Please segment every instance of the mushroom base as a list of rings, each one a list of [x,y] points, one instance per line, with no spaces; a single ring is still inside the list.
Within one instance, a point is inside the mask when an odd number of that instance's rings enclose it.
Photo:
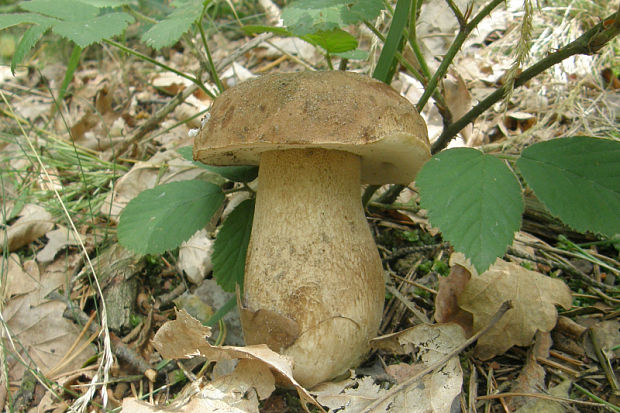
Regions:
[[[381,261],[362,208],[360,186],[360,160],[358,156],[345,152],[319,149],[293,149],[282,151],[269,151],[260,156],[259,185],[252,231],[246,262],[242,316],[242,324],[247,345],[266,343],[274,350],[294,359],[293,375],[300,384],[310,387],[339,375],[360,363],[369,350],[369,340],[376,335],[381,320],[385,289]]]

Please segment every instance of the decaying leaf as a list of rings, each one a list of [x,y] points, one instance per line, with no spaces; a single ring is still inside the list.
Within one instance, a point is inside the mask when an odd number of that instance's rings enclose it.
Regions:
[[[0,230],[0,252],[5,245],[8,245],[8,250],[13,251],[22,247],[39,238],[52,229],[54,225],[51,214],[42,207],[34,204],[26,204],[20,212],[18,219],[5,230]]]
[[[51,262],[60,250],[68,246],[75,246],[79,244],[73,232],[64,226],[59,226],[57,229],[50,231],[45,234],[48,240],[44,248],[37,253],[37,261],[44,263]]]
[[[478,276],[473,276],[458,299],[459,307],[473,314],[473,330],[477,331],[487,325],[491,318],[504,301],[511,300],[514,307],[495,326],[479,339],[476,348],[477,357],[486,360],[503,353],[513,346],[529,346],[537,330],[548,332],[552,330],[557,320],[557,311],[554,305],[560,305],[566,309],[571,308],[572,298],[570,290],[564,282],[524,268],[515,264],[498,259],[486,272]],[[474,274],[474,270],[461,257],[460,264]],[[451,265],[458,263],[459,259],[453,256]]]
[[[292,374],[292,361],[288,358],[272,351],[265,345],[256,345],[243,347],[227,346],[211,346],[205,338],[211,335],[211,329],[203,325],[184,311],[178,311],[176,320],[165,323],[158,331],[154,337],[153,344],[163,358],[173,359],[188,358],[195,356],[202,356],[212,361],[240,360],[230,378],[229,375],[220,377],[215,381],[208,383],[207,386],[222,386],[224,382],[229,390],[231,386],[244,390],[244,394],[251,390],[256,391],[260,398],[267,398],[276,387],[272,387],[276,381],[284,383],[289,386],[294,386],[303,402],[315,404],[323,411],[321,407],[308,392],[295,381]],[[218,392],[223,392],[222,387],[218,387]],[[128,412],[132,410],[123,410]]]
[[[359,379],[355,379],[349,378],[345,380],[337,382],[327,382],[320,385],[313,389],[312,393],[322,405],[328,408],[330,412],[352,413],[361,411],[371,402],[384,394],[387,391],[376,384],[371,376],[366,376]]]
[[[37,265],[32,260],[20,267],[14,255],[10,259],[10,270],[7,274],[8,290],[14,294],[3,309],[2,314],[8,329],[2,329],[0,336],[7,351],[7,361],[10,380],[20,380],[27,366],[31,364],[48,376],[80,368],[95,353],[90,346],[84,346],[85,338],[81,339],[75,348],[81,350],[67,353],[79,336],[80,331],[75,325],[62,316],[67,305],[59,301],[51,300],[44,298],[49,292],[61,286],[72,270],[66,261],[63,265],[65,273],[54,270],[60,265],[51,264],[51,269],[40,274]],[[9,341],[7,331],[11,334]],[[28,281],[24,283],[24,275]]]
[[[439,286],[435,301],[435,309],[434,318],[439,323],[445,323],[454,322],[461,326],[464,330],[467,337],[473,335],[473,321],[472,314],[460,308],[457,301],[459,296],[465,288],[471,277],[471,273],[465,268],[459,265],[454,265],[451,269],[450,274],[446,277],[439,277]]]
[[[199,284],[204,279],[206,275],[212,271],[213,267],[211,260],[214,240],[208,237],[206,229],[201,229],[194,234],[190,239],[182,243],[179,249],[179,254],[177,267],[186,274],[187,278],[194,284]]]
[[[442,367],[414,382],[405,390],[384,401],[376,411],[424,413],[431,412],[437,413],[441,412],[450,413],[453,402],[460,395],[462,384],[462,372],[459,360],[455,355]],[[409,376],[414,375],[419,371],[436,362],[459,346],[465,339],[464,332],[460,326],[452,323],[431,325],[422,324],[406,330],[374,339],[371,343],[374,347],[384,349],[397,354],[411,353],[419,362],[412,366]],[[410,377],[401,375],[401,380],[406,380]],[[369,399],[367,405],[374,401]]]

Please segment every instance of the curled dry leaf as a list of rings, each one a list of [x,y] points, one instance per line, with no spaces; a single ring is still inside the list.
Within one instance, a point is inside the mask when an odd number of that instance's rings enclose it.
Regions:
[[[473,321],[472,314],[460,308],[457,301],[458,297],[464,290],[471,277],[471,273],[467,269],[460,265],[453,265],[447,277],[439,277],[439,285],[437,294],[435,300],[435,310],[434,317],[437,322],[442,323],[454,322],[461,326],[465,331],[466,337],[470,337],[473,333]]]
[[[182,243],[179,249],[179,255],[177,265],[178,269],[184,272],[189,280],[195,284],[199,284],[204,279],[206,275],[212,271],[213,267],[211,260],[214,240],[208,237],[206,229],[201,229],[194,234],[190,239]]]
[[[479,339],[475,352],[480,359],[486,360],[503,353],[513,346],[529,346],[537,330],[548,333],[556,325],[557,317],[556,304],[569,309],[572,303],[571,291],[563,281],[551,278],[540,273],[528,270],[518,265],[498,259],[487,271],[479,276],[473,275],[458,299],[459,307],[473,314],[473,330],[477,331],[487,325],[490,319],[505,300],[512,300],[513,307],[495,326]],[[475,275],[474,269],[461,257],[459,263]],[[459,262],[459,255],[454,254],[451,260],[451,265]]]
[[[184,311],[178,311],[176,320],[168,322],[159,329],[154,338],[153,344],[163,358],[173,359],[188,358],[195,356],[202,356],[212,361],[231,360],[236,359],[240,361],[233,373],[238,387],[247,389],[253,388],[261,398],[267,398],[274,388],[271,383],[280,382],[295,387],[303,403],[310,403],[314,404],[324,411],[309,393],[294,380],[292,373],[292,361],[288,358],[272,351],[265,345],[256,345],[243,347],[227,346],[211,346],[205,338],[211,335],[211,329],[203,325]],[[217,383],[223,378],[219,377]],[[215,380],[210,385],[216,384]]]
[[[51,214],[42,207],[34,204],[26,204],[20,212],[18,219],[5,230],[0,230],[0,252],[5,245],[8,245],[8,250],[13,251],[18,249],[41,237],[53,228],[54,224]]]

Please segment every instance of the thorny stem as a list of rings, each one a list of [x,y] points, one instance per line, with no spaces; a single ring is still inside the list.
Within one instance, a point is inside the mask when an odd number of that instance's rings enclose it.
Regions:
[[[408,379],[391,389],[364,409],[361,413],[370,413],[376,411],[386,401],[393,398],[399,393],[403,391],[422,378],[427,374],[441,367],[466,348],[477,340],[494,326],[502,318],[505,313],[513,307],[511,301],[506,301],[505,300],[486,326],[461,344],[451,352]]]
[[[514,88],[521,86],[531,79],[549,68],[574,55],[579,54],[591,55],[597,52],[616,36],[620,33],[620,10],[589,30],[577,39],[554,52],[528,68],[515,78]],[[435,154],[445,148],[451,139],[461,130],[494,104],[503,98],[508,85],[505,85],[492,93],[458,120],[447,127],[431,147],[431,152]],[[614,24],[608,23],[614,20]]]
[[[515,80],[513,88],[521,86],[531,79],[549,68],[574,55],[579,54],[591,55],[596,53],[620,33],[620,7],[617,12],[608,17],[575,40],[526,69]],[[495,91],[455,122],[448,125],[431,147],[431,154],[435,154],[443,150],[454,137],[466,126],[481,114],[503,98],[508,84]],[[379,198],[378,202],[391,204],[405,187],[401,185],[393,185]],[[430,94],[431,83],[430,83],[421,99]],[[489,9],[501,0],[495,0],[484,9]],[[483,9],[470,24],[475,21],[484,13]],[[436,78],[441,69],[440,67],[431,82]],[[442,64],[448,60],[447,55]]]
[[[422,96],[416,106],[419,112],[421,112],[436,88],[440,80],[444,77],[458,52],[471,31],[479,24],[481,20],[490,14],[492,10],[498,6],[504,0],[492,0],[489,4],[482,9],[469,23],[463,25],[465,19],[459,19],[458,15],[456,16],[460,23],[460,28],[458,33],[434,75],[430,80]]]

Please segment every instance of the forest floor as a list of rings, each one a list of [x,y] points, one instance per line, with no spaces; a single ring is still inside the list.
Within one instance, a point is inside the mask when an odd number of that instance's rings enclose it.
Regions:
[[[381,335],[396,334],[380,339],[366,362],[345,376],[310,390],[298,386],[273,357],[244,349],[238,314],[233,310],[215,325],[199,357],[172,360],[161,355],[209,332],[180,310],[204,322],[234,296],[221,290],[212,277],[209,256],[221,219],[179,249],[159,255],[141,256],[121,248],[115,237],[119,214],[133,197],[157,184],[205,176],[176,150],[193,144],[192,130],[198,128],[213,99],[186,79],[104,43],[85,49],[62,102],[55,104],[73,45],[49,33],[12,75],[9,52],[2,48],[0,120],[2,293],[0,409],[4,411],[61,412],[86,400],[89,411],[162,411],[152,405],[174,402],[179,411],[282,412],[313,411],[362,412],[374,401],[384,400],[373,411],[412,411],[525,412],[620,411],[619,365],[620,361],[620,245],[591,234],[574,231],[549,214],[527,191],[522,227],[505,256],[482,276],[446,244],[420,208],[413,184],[390,206],[371,200],[367,215],[389,277]],[[619,42],[617,38],[597,55],[570,57],[519,88],[463,130],[450,146],[471,146],[488,153],[515,156],[532,143],[570,136],[592,136],[620,140]],[[463,46],[442,86],[455,119],[467,111],[502,84],[519,44],[523,2],[510,1],[485,18]],[[316,48],[295,38],[244,36],[232,11],[219,13],[207,38],[225,88],[264,73],[328,69],[328,62]],[[527,66],[574,39],[619,8],[617,1],[555,2],[557,6],[535,8]],[[418,33],[435,69],[454,36],[456,25],[439,5],[425,5]],[[139,43],[139,34],[130,27],[123,42],[182,73],[199,73],[200,66],[187,37],[174,46],[156,52]],[[422,378],[412,379],[418,372],[441,359],[486,324],[505,299],[513,302],[510,319]],[[347,69],[367,74],[373,70],[373,33],[353,27],[361,48],[371,51],[369,60],[349,62]],[[423,90],[403,67],[395,74],[392,87],[415,103]],[[431,141],[441,134],[444,119],[431,103],[422,111]],[[269,14],[253,2],[233,1],[238,16],[268,21]],[[471,277],[486,292],[468,306],[461,294]],[[184,323],[173,338],[154,337],[162,326],[174,319]],[[0,46],[16,42],[24,32],[0,30]],[[232,193],[220,218],[243,199]],[[155,118],[156,124],[146,130],[145,123]],[[229,359],[240,359],[235,370]],[[237,346],[227,350],[215,345]]]

